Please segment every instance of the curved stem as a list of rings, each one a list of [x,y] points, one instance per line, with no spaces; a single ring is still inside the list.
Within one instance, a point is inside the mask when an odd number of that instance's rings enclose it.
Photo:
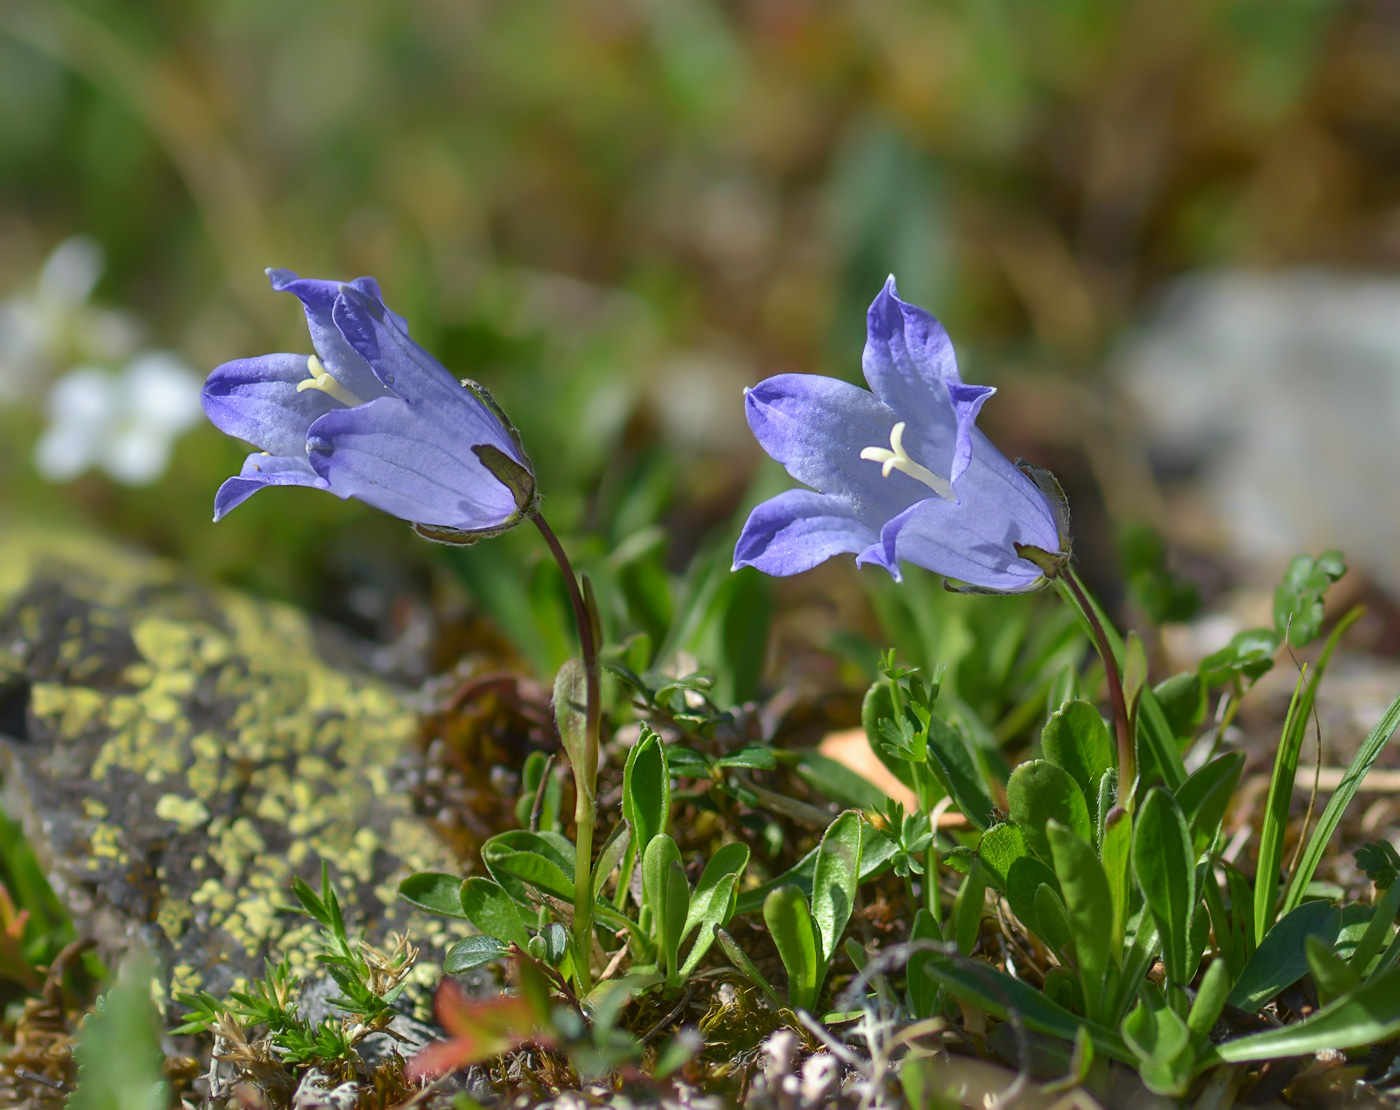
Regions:
[[[596,817],[596,787],[601,719],[601,683],[598,645],[592,616],[571,562],[561,543],[542,515],[536,511],[533,519],[563,574],[576,622],[585,676],[585,725],[584,766],[573,764],[576,798],[576,856],[574,922],[574,960],[581,996],[586,996],[591,988],[592,919],[593,915],[592,875],[592,843]]]
[[[1121,675],[1112,645],[1094,604],[1072,571],[1066,567],[1064,572],[1056,577],[1055,581],[1062,586],[1084,616],[1103,662],[1113,716],[1118,756],[1118,806],[1130,809],[1136,771],[1131,721],[1125,699]]]

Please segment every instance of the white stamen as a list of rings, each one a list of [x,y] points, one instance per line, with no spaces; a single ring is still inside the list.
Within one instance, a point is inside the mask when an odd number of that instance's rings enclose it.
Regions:
[[[353,407],[363,404],[363,400],[340,383],[326,371],[316,355],[310,355],[307,361],[309,378],[298,383],[296,391],[301,392],[308,389],[316,389],[329,395],[349,407]]]
[[[910,458],[904,449],[902,441],[906,423],[902,421],[893,426],[890,437],[890,448],[865,447],[859,456],[864,460],[882,463],[882,476],[888,478],[893,470],[898,470],[920,482],[944,499],[954,500],[954,493],[950,483]]]

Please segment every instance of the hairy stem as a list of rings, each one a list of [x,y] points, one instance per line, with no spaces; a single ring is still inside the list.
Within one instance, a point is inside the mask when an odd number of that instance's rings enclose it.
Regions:
[[[585,674],[585,737],[583,766],[573,764],[576,799],[576,856],[574,922],[574,960],[581,998],[591,990],[591,971],[593,899],[592,894],[592,843],[596,819],[596,786],[601,718],[601,693],[599,647],[595,635],[594,623],[572,564],[558,538],[540,513],[536,512],[533,519],[564,576],[577,628]]]

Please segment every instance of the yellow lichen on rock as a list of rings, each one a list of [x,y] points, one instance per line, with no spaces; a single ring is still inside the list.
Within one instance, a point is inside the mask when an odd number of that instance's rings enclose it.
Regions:
[[[324,860],[350,912],[378,935],[411,922],[406,907],[393,896],[398,879],[412,870],[447,870],[455,865],[406,797],[391,788],[390,764],[409,756],[418,721],[410,706],[382,681],[327,664],[317,642],[344,634],[318,629],[297,610],[184,581],[174,567],[83,539],[0,532],[0,643],[6,644],[3,663],[28,675],[35,735],[6,750],[6,807],[16,809],[59,881],[80,902],[161,931],[169,973],[184,989],[226,990],[237,978],[260,974],[266,955],[309,969],[310,953],[300,950],[315,930],[285,912],[293,873],[315,883]]]

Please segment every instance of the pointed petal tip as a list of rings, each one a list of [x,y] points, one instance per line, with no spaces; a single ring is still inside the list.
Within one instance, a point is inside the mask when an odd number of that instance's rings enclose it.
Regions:
[[[269,280],[271,286],[274,291],[283,291],[288,285],[300,279],[296,273],[287,269],[276,267],[268,267],[264,271]]]

